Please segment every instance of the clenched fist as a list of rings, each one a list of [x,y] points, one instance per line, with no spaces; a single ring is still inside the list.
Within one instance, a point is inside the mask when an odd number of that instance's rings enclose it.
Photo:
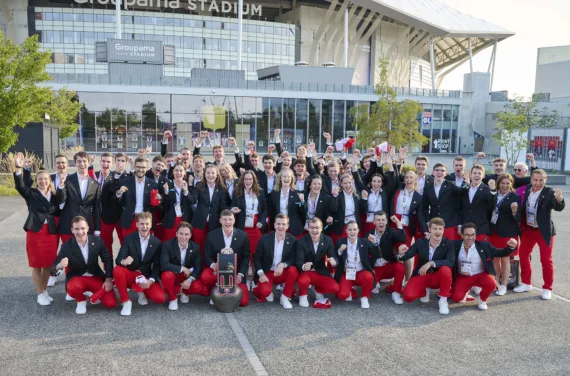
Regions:
[[[59,269],[63,269],[67,267],[69,262],[67,257],[66,257],[62,259],[59,264]]]
[[[514,238],[512,238],[508,240],[507,245],[511,248],[516,248],[518,243]]]

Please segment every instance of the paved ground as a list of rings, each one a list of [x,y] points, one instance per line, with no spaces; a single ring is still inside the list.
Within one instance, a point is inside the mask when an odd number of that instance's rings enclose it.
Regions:
[[[314,375],[458,375],[517,374],[570,375],[570,301],[557,298],[543,302],[536,291],[525,294],[508,293],[505,297],[491,297],[488,312],[479,311],[474,304],[452,305],[449,316],[439,316],[435,297],[428,305],[417,302],[396,307],[385,292],[372,297],[370,310],[361,310],[357,301],[351,303],[334,301],[331,310],[301,309],[296,303],[293,310],[285,311],[276,303],[255,303],[229,316],[215,312],[205,298],[192,298],[190,305],[182,305],[178,312],[169,312],[165,306],[150,305],[141,308],[134,302],[133,315],[128,318],[121,317],[117,308],[108,313],[102,306],[89,306],[87,315],[79,317],[74,312],[76,304],[65,302],[62,282],[49,290],[55,301],[50,307],[41,307],[36,303],[26,259],[22,226],[26,215],[21,198],[0,198],[0,227],[3,231],[0,243],[0,345],[1,374],[9,375],[44,375],[57,373],[67,375],[171,375],[184,373],[190,375],[256,375],[255,371],[229,323],[234,317],[269,375],[309,374]],[[555,214],[558,231],[554,256],[556,269],[554,293],[570,299],[570,264],[565,245],[570,242],[570,211]],[[534,270],[533,286],[542,287],[537,251],[533,261]],[[562,187],[569,199],[570,187]]]

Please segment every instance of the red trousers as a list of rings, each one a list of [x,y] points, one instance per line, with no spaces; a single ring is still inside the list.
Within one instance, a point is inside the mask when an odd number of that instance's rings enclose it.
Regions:
[[[160,225],[157,226],[157,232],[160,240],[163,242],[170,240],[176,237],[176,232],[179,224],[183,221],[183,217],[176,217],[174,224],[171,228],[167,228]]]
[[[70,279],[67,284],[67,293],[78,302],[82,302],[86,301],[85,292],[90,292],[94,293],[100,290],[104,282],[105,278],[92,276],[78,276]],[[115,307],[117,303],[117,299],[114,290],[112,289],[105,293],[100,300],[104,306],[110,309]]]
[[[113,233],[116,228],[118,235],[120,227],[118,223],[112,224],[106,224],[101,218],[100,225],[101,225],[100,236],[103,242],[109,251],[112,259],[113,257]]]
[[[72,237],[73,239],[73,234],[60,234],[61,244],[63,244],[70,240]]]
[[[511,239],[511,237],[499,237],[495,231],[488,239],[489,242],[495,247],[501,249],[507,247],[507,243],[509,239]],[[512,252],[511,256],[517,256],[519,253],[519,245],[517,245],[517,249],[513,254]],[[518,236],[514,236],[513,238],[518,241]]]
[[[391,262],[379,267],[374,267],[377,282],[385,279],[389,279],[394,278],[393,291],[402,294],[402,285],[405,273],[405,268],[403,263],[399,262]]]
[[[259,241],[263,234],[259,228],[255,227],[251,228],[246,227],[242,230],[247,234],[249,240],[250,246],[250,255],[252,259],[255,254],[257,245]],[[257,214],[254,218],[254,222],[256,225],[257,221]]]
[[[128,235],[134,232],[138,231],[138,230],[136,226],[136,220],[134,217],[129,228],[127,229],[123,228],[118,225],[117,227],[118,231],[118,235],[120,242],[121,246],[124,238]]]
[[[355,280],[347,280],[344,272],[339,283],[339,290],[336,296],[339,300],[344,300],[351,296],[352,288],[354,286],[361,286],[362,290],[362,297],[370,298],[371,292],[374,286],[374,277],[372,273],[367,270],[362,270],[358,272],[357,271]]]
[[[486,234],[477,234],[476,236],[476,240],[479,241],[487,241],[488,239],[488,235]]]
[[[283,291],[283,295],[290,299],[292,298],[295,292],[294,286],[297,281],[299,274],[298,269],[294,266],[285,268],[280,276],[275,276],[273,270],[264,275],[268,278],[269,282],[258,282],[257,287],[253,289],[253,293],[257,300],[261,302],[265,301],[268,296],[273,292],[273,285],[285,283],[285,286]]]
[[[122,266],[118,265],[113,269],[113,274],[114,282],[120,297],[120,302],[123,303],[130,300],[127,289],[132,287],[136,282],[135,280],[137,276],[142,274],[138,271],[132,271]],[[147,298],[158,304],[164,303],[166,299],[166,296],[164,291],[158,282],[154,282],[148,289],[144,290],[144,293]]]
[[[202,263],[203,268],[205,264],[205,258],[204,254],[205,250],[205,242],[206,236],[208,232],[208,225],[207,223],[204,229],[193,228],[192,231],[192,240],[197,243],[200,247],[200,252]],[[216,261],[215,259],[214,262]]]
[[[397,250],[400,245],[404,244],[409,247],[410,247],[412,242],[413,236],[413,234],[411,234],[409,226],[403,226],[403,229],[405,233],[407,239],[406,242],[402,243],[396,243],[394,247],[396,248]],[[395,224],[391,221],[389,221],[390,222],[389,224],[390,228],[397,229],[397,225]],[[396,215],[396,216],[400,221],[403,215],[397,214]]]
[[[203,285],[202,294],[204,296],[209,296],[211,291],[217,283],[217,276],[211,268],[205,268],[200,275],[200,279]],[[247,306],[249,302],[249,291],[245,283],[243,283],[245,276],[242,281],[238,286],[243,292],[242,298],[240,302],[240,306]]]
[[[192,294],[193,295],[199,294],[202,292],[203,286],[200,280],[194,280],[191,285],[189,289],[181,289],[181,285],[187,278],[184,273],[178,273],[176,274],[170,271],[166,271],[161,273],[161,279],[162,285],[168,297],[169,301],[176,300],[178,294],[182,293],[187,296]]]
[[[309,271],[307,272],[301,272],[298,279],[299,296],[303,296],[308,295],[308,289],[310,285],[315,286],[315,291],[319,293],[326,294],[337,294],[339,290],[339,286],[337,282],[331,277],[322,275],[315,271]]]
[[[456,302],[459,302],[464,299],[466,295],[473,286],[481,287],[480,297],[482,301],[487,301],[488,297],[492,294],[496,287],[496,280],[492,275],[486,272],[482,272],[473,276],[457,275],[453,284],[451,294],[451,299]]]
[[[532,269],[530,259],[530,255],[537,244],[539,246],[540,258],[544,283],[542,287],[544,289],[552,290],[552,288],[554,277],[554,269],[552,255],[554,244],[554,237],[551,237],[550,242],[550,246],[546,244],[539,230],[534,230],[527,227],[523,229],[521,237],[521,243],[519,249],[519,253],[521,272],[521,277],[522,283],[530,285],[531,283]]]
[[[376,226],[375,225],[373,222],[366,222],[366,216],[364,216],[364,218],[362,222],[362,228],[360,231],[359,236],[363,238],[367,238],[370,231],[374,230]]]
[[[345,224],[340,235],[332,232],[329,234],[328,235],[332,240],[334,246],[336,247],[336,242],[340,239],[346,238],[348,236],[346,232],[346,226]]]
[[[428,273],[423,276],[418,275],[411,277],[403,291],[403,299],[407,302],[411,302],[426,295],[426,288],[435,289],[439,289],[439,296],[444,297],[451,297],[452,273],[451,268],[442,265],[435,273]]]
[[[452,226],[454,227],[446,227],[444,230],[443,236],[448,239],[451,240],[457,240],[461,239],[457,232],[457,226]]]

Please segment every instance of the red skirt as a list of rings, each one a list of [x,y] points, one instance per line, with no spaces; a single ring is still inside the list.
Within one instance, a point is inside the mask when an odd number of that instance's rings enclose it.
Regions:
[[[366,218],[365,217],[363,222],[362,220],[362,228],[360,233],[359,236],[363,238],[367,238],[369,233],[373,230],[375,229],[375,224],[372,222],[366,222]]]
[[[204,229],[199,229],[195,227],[192,230],[192,240],[197,243],[200,247],[200,252],[202,263],[204,266],[205,260],[204,256],[205,250],[205,242],[206,236],[208,233],[208,229],[209,227],[207,223],[206,224]]]
[[[44,224],[39,232],[26,231],[26,249],[29,266],[33,268],[50,268],[55,260],[57,255],[58,243],[58,234],[49,234],[49,229],[47,224]]]
[[[157,226],[157,231],[155,231],[155,235],[163,242],[175,238],[178,226],[183,220],[183,219],[182,215],[181,217],[176,217],[174,224],[172,228],[166,228],[161,225]]]
[[[501,237],[497,235],[496,230],[488,239],[489,243],[495,247],[496,248],[500,249],[504,248],[508,246],[507,243],[510,238],[511,237]],[[510,255],[513,256],[518,256],[519,252],[519,247],[517,244],[517,249]],[[519,240],[518,236],[516,237],[512,237],[520,243]]]
[[[250,255],[252,256],[255,254],[258,243],[263,234],[262,235],[261,229],[257,228],[258,216],[259,215],[255,215],[253,221],[254,225],[255,226],[250,228],[248,227],[244,227],[244,231],[247,235],[249,240],[250,246]]]

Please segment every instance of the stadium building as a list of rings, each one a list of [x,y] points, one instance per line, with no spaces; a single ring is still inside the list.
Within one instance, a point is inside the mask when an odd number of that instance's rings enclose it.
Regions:
[[[379,80],[378,61],[383,58],[390,61],[388,78],[401,100],[412,99],[422,103],[423,110],[418,116],[418,127],[430,141],[421,151],[425,153],[470,153],[492,147],[492,130],[486,123],[486,105],[490,100],[497,43],[515,33],[450,8],[437,0],[355,0],[351,2],[335,0],[260,0],[243,2],[242,17],[238,15],[241,1],[200,0],[77,0],[0,0],[0,25],[7,36],[19,43],[30,35],[38,35],[42,48],[52,52],[52,63],[47,67],[54,80],[48,84],[55,89],[65,87],[76,90],[84,106],[80,115],[80,129],[77,135],[67,140],[68,145],[81,143],[89,152],[118,151],[132,152],[150,145],[157,151],[164,129],[173,129],[175,137],[175,150],[190,145],[201,129],[210,131],[209,145],[226,144],[228,136],[235,136],[240,144],[253,139],[262,152],[272,141],[273,129],[280,128],[285,148],[293,152],[295,145],[314,141],[321,151],[325,145],[321,134],[327,130],[336,139],[356,134],[350,109],[359,105],[375,102],[374,85]],[[437,89],[447,74],[486,48],[494,49],[487,72],[466,74],[463,88],[453,91]]]

